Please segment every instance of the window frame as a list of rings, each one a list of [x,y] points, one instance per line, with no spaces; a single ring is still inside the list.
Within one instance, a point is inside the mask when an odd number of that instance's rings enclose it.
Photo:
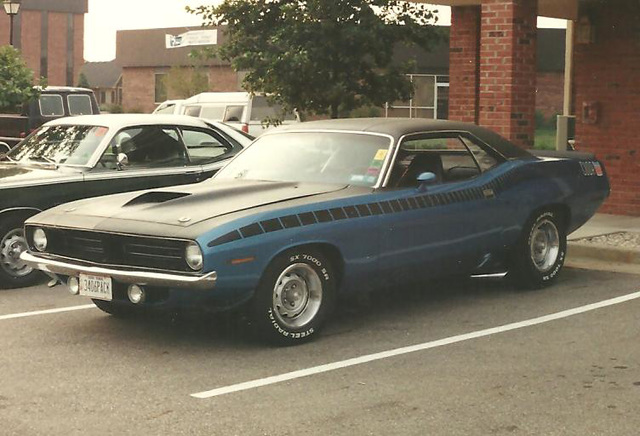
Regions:
[[[63,117],[67,114],[65,114],[64,100],[62,95],[60,94],[41,94],[38,98],[38,106],[40,114],[40,116],[48,118],[57,117]],[[60,106],[62,107],[62,113],[60,114],[44,114],[42,111],[42,103],[41,98],[43,97],[56,97],[58,98],[60,102]]]
[[[67,104],[69,111],[69,115],[74,116],[88,115],[92,115],[93,113],[93,108],[91,98],[88,94],[68,94],[66,98],[67,100]],[[88,99],[89,103],[89,108],[90,112],[87,114],[81,114],[72,112],[71,98],[72,99],[80,98],[78,97]]]
[[[471,156],[480,172],[478,175],[466,180],[472,180],[486,173],[494,170],[505,162],[508,162],[508,159],[488,144],[470,132],[466,131],[450,130],[444,130],[440,131],[434,131],[414,132],[403,135],[398,139],[396,145],[392,158],[389,163],[381,188],[397,189],[399,188],[389,186],[393,168],[403,144],[408,140],[423,139],[437,139],[454,138],[459,139],[462,144]],[[498,162],[495,166],[485,171],[483,171],[477,160],[467,145],[461,138],[466,138],[471,141],[494,158]],[[459,181],[453,181],[451,182],[443,182],[442,185],[461,182]]]

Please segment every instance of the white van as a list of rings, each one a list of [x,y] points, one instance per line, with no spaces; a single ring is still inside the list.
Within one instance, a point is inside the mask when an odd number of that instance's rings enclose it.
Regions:
[[[155,114],[182,114],[183,110],[184,100],[180,99],[181,100],[168,100],[160,104],[152,113]]]
[[[281,124],[288,124],[299,122],[299,116],[295,113],[283,114],[280,104],[268,104],[266,96],[257,94],[253,96],[245,92],[209,92],[196,95],[182,102],[182,113],[188,115],[215,121],[220,121],[235,127],[253,136],[258,136],[268,129],[262,126],[262,122],[267,118],[283,119]]]

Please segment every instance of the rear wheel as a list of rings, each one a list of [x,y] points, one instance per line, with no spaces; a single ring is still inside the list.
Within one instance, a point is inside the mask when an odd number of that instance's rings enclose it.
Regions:
[[[556,279],[564,264],[567,244],[565,226],[556,212],[552,211],[544,211],[534,216],[526,225],[520,240],[516,248],[513,264],[509,271],[509,277],[515,281],[519,286],[527,288],[540,288],[549,285]]]
[[[21,252],[27,251],[28,247],[23,228],[24,222],[21,218],[14,217],[0,218],[0,287],[9,288],[13,288],[24,287],[32,285],[42,278],[38,271],[29,266],[20,259]]]
[[[335,296],[335,280],[332,266],[327,258],[321,253],[314,250],[295,250],[278,257],[271,263],[265,272],[251,304],[251,317],[256,333],[264,339],[282,345],[293,345],[305,342],[317,334],[324,324],[333,307]]]

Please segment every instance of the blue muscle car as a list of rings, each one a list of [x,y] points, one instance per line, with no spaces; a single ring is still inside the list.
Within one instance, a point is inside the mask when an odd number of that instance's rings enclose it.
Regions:
[[[281,344],[299,343],[315,336],[325,322],[338,295],[452,274],[471,275],[506,274],[521,286],[541,287],[555,280],[566,258],[566,235],[588,221],[609,194],[609,184],[602,164],[589,154],[569,152],[539,158],[486,129],[458,122],[399,119],[355,119],[308,122],[267,133],[238,155],[212,179],[198,184],[120,194],[73,202],[46,211],[28,220],[25,229],[30,250],[21,256],[29,265],[62,276],[72,293],[88,296],[105,312],[120,315],[151,308],[202,306],[223,310],[241,306],[249,312],[258,333]]]

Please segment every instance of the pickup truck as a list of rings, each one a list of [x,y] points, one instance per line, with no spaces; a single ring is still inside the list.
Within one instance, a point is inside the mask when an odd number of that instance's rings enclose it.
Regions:
[[[40,97],[24,104],[20,114],[0,114],[0,143],[6,143],[10,149],[44,123],[55,119],[69,116],[99,114],[100,110],[92,90],[83,88],[67,87],[47,87],[41,91]],[[5,151],[5,147],[0,144],[0,152]]]

